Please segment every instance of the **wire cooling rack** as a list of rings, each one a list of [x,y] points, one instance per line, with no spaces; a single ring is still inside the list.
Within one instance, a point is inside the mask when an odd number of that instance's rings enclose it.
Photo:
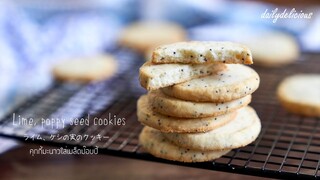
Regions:
[[[255,108],[262,122],[262,130],[256,141],[245,147],[233,150],[226,155],[212,162],[196,163],[180,163],[156,158],[145,152],[138,144],[138,135],[142,128],[136,117],[136,102],[138,97],[145,92],[138,84],[138,69],[143,62],[142,58],[125,50],[119,50],[114,53],[118,58],[121,69],[113,79],[93,84],[84,85],[56,83],[45,91],[31,98],[0,121],[0,135],[13,138],[28,142],[41,143],[67,148],[81,147],[92,148],[99,147],[99,153],[131,158],[167,163],[198,168],[259,176],[279,178],[312,178],[319,177],[320,153],[320,119],[299,116],[286,112],[279,104],[276,98],[275,90],[279,82],[288,75],[299,73],[320,73],[319,63],[320,55],[316,54],[304,54],[299,62],[280,68],[265,68],[253,66],[261,77],[261,84],[258,90],[254,93],[251,105]],[[50,123],[44,126],[36,125],[18,125],[12,121],[18,121],[20,117],[33,118],[33,122],[40,123],[42,118],[56,119],[82,117],[89,120],[90,125],[69,125],[64,127],[58,123]],[[97,118],[106,119],[120,119],[118,124],[115,120],[107,125],[100,126],[93,123]],[[79,135],[88,135],[88,139],[51,138],[54,136],[63,137],[70,134]],[[125,124],[121,121],[125,119]]]

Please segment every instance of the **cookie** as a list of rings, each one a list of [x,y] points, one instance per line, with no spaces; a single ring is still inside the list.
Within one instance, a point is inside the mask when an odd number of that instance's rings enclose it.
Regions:
[[[286,78],[282,81],[278,87],[277,92],[277,96],[284,108],[293,113],[314,117],[320,117],[320,74],[298,74]]]
[[[226,64],[227,68],[219,73],[204,77],[195,79],[168,87],[161,89],[166,95],[180,99],[185,100],[199,102],[197,101],[206,102],[226,102],[234,100],[251,94],[258,88],[260,80],[258,74],[251,68],[244,65],[238,64]]]
[[[189,63],[194,64],[209,63],[218,62],[235,64],[233,63],[248,64],[253,64],[251,52],[249,48],[241,44],[229,42],[224,42],[204,41],[200,42],[196,41],[191,42],[180,42],[161,46],[155,49],[152,56],[152,63]]]
[[[148,49],[156,47],[160,45],[177,42],[181,41],[185,41],[187,38],[187,34],[184,28],[177,24],[168,22],[149,22],[137,22],[130,25],[124,29],[120,36],[119,41],[119,45],[126,47],[136,50],[140,52],[146,52]]]
[[[218,151],[205,151],[205,152],[194,150],[179,147],[170,142],[164,137],[160,131],[153,129],[149,127],[144,127],[139,137],[139,142],[145,150],[151,154],[156,157],[174,161],[187,162],[201,162],[213,160],[218,158],[228,153],[229,151],[230,150]]]
[[[159,114],[153,111],[148,101],[147,95],[142,95],[138,101],[137,106],[137,112],[138,120],[143,124],[154,128],[164,132],[190,133],[199,132],[204,132],[212,130],[222,126],[227,123],[233,120],[236,114],[235,112],[231,112],[227,114],[219,116],[214,117],[200,118],[195,119],[177,118]]]
[[[152,91],[148,94],[149,101],[154,111],[164,115],[183,118],[200,118],[214,116],[218,116],[230,112],[234,111],[249,104],[251,101],[251,94],[238,99],[223,103],[198,102],[187,101],[168,96],[164,94],[161,90],[156,90]]]
[[[65,60],[58,64],[54,66],[53,70],[53,74],[55,77],[57,79],[65,81],[88,82],[93,81],[98,81],[103,80],[109,78],[113,75],[114,75],[117,69],[117,63],[114,58],[110,55],[97,55],[95,56],[89,57],[85,57],[77,59]]]
[[[185,82],[192,79],[200,77],[206,76],[217,73],[217,72],[226,68],[225,64],[213,64],[207,65],[201,64],[197,65],[185,64],[154,64],[148,60],[140,69],[139,74],[139,78],[141,86],[148,90],[153,90],[173,85],[179,83]]]
[[[254,59],[255,63],[261,65],[271,67],[275,67],[284,65],[289,64],[299,59],[300,53],[299,45],[298,44],[294,37],[287,33],[273,31],[269,32],[265,32],[257,35],[253,35],[252,38],[247,38],[244,43],[249,46],[252,52]]]
[[[204,133],[183,134],[173,133],[164,133],[163,135],[169,140],[178,146],[191,149],[204,151],[232,149],[242,147],[247,145],[254,141],[260,133],[261,127],[260,119],[258,117],[254,109],[250,107],[245,107],[238,110],[235,120],[231,121],[225,125],[217,129]]]

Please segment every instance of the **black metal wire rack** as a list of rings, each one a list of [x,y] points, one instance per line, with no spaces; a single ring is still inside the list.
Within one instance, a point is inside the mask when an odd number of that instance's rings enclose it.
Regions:
[[[121,69],[113,79],[107,81],[85,85],[57,83],[45,91],[33,97],[4,118],[0,120],[0,135],[21,140],[25,142],[41,143],[68,148],[81,147],[93,148],[98,147],[99,153],[131,158],[140,159],[205,169],[259,176],[279,178],[317,178],[320,174],[319,168],[320,162],[320,119],[299,116],[286,112],[279,104],[275,94],[275,90],[279,82],[288,75],[299,73],[320,73],[319,60],[320,54],[303,54],[301,60],[293,64],[280,68],[265,68],[253,66],[261,77],[261,84],[258,90],[254,93],[251,105],[255,108],[262,122],[262,130],[256,141],[245,147],[233,150],[226,155],[212,162],[196,163],[180,163],[156,158],[143,151],[138,144],[138,135],[142,128],[136,117],[136,99],[145,92],[138,84],[138,69],[142,62],[142,58],[125,50],[120,50],[115,53],[118,57]],[[54,123],[40,127],[41,118],[62,118],[64,117],[81,117],[89,119],[90,125],[70,125],[60,128]],[[93,123],[95,118],[102,118],[111,119],[115,117],[125,118],[125,125],[111,124],[100,126]],[[95,139],[52,139],[53,134],[60,137],[72,134],[78,134],[92,136],[100,135],[105,138]],[[32,118],[38,125],[14,125],[13,120],[17,121],[19,117]],[[38,135],[42,138],[30,138],[30,135]],[[57,128],[52,128],[53,124]]]

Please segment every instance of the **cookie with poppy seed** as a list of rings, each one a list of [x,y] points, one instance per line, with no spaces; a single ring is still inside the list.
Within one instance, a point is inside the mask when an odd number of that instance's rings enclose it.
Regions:
[[[139,79],[141,86],[148,90],[153,90],[165,87],[184,82],[188,81],[195,78],[202,77],[217,73],[227,67],[223,64],[212,64],[208,65],[200,64],[196,65],[188,64],[153,64],[152,62],[148,61],[140,68],[139,73]]]
[[[192,41],[190,42],[181,42],[165,45],[158,47],[153,51],[152,58],[152,63],[174,63],[195,64],[212,63],[217,62],[231,64],[253,64],[252,55],[250,49],[244,45],[236,43],[231,42],[227,42],[221,41],[222,42],[206,41],[199,42],[197,41]]]
[[[204,151],[206,152],[184,148],[177,146],[166,139],[161,132],[152,128],[145,126],[139,136],[139,142],[142,147],[148,152],[156,157],[174,161],[187,162],[203,162],[213,160],[218,158],[228,153],[231,150],[215,151]]]
[[[241,98],[251,94],[258,88],[260,81],[259,75],[251,68],[247,66],[239,64],[226,64],[227,68],[215,74],[206,77],[198,78],[182,83],[167,87],[161,89],[166,95],[180,99],[189,101],[202,102],[226,102]]]
[[[160,90],[156,90],[149,92],[148,97],[151,105],[154,111],[164,115],[183,118],[200,118],[204,117],[217,116],[234,111],[240,108],[248,105],[251,101],[251,95],[244,96],[244,97],[227,102],[218,103],[206,102],[199,102],[187,101],[179,99],[166,95]]]
[[[196,118],[192,119],[188,118],[180,118],[163,115],[159,113],[154,112],[148,101],[147,95],[144,95],[139,98],[137,105],[137,112],[138,120],[143,124],[154,128],[164,132],[190,133],[201,132],[206,132],[220,127],[233,120],[236,115],[236,111],[222,115],[218,116],[214,116],[203,118]]]
[[[202,151],[221,150],[232,149],[242,147],[247,145],[251,143],[256,139],[260,132],[261,128],[261,122],[254,109],[248,106],[237,110],[237,114],[234,120],[217,129],[203,133],[180,134],[176,133],[164,133],[163,135],[169,140],[178,146],[192,149]]]

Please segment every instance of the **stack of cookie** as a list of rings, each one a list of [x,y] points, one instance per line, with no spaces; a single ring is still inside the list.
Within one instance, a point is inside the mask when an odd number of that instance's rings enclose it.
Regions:
[[[240,44],[228,42],[181,42],[157,47],[153,52],[152,61],[145,63],[140,69],[140,84],[150,92],[140,97],[138,101],[137,110],[138,119],[142,124],[146,125],[140,134],[139,141],[145,150],[157,157],[172,160],[186,162],[199,162],[212,160],[218,158],[233,149],[244,146],[254,141],[260,132],[261,126],[260,121],[253,108],[247,106],[251,101],[251,95],[259,86],[259,76],[254,70],[242,64],[253,64],[250,49]]]

